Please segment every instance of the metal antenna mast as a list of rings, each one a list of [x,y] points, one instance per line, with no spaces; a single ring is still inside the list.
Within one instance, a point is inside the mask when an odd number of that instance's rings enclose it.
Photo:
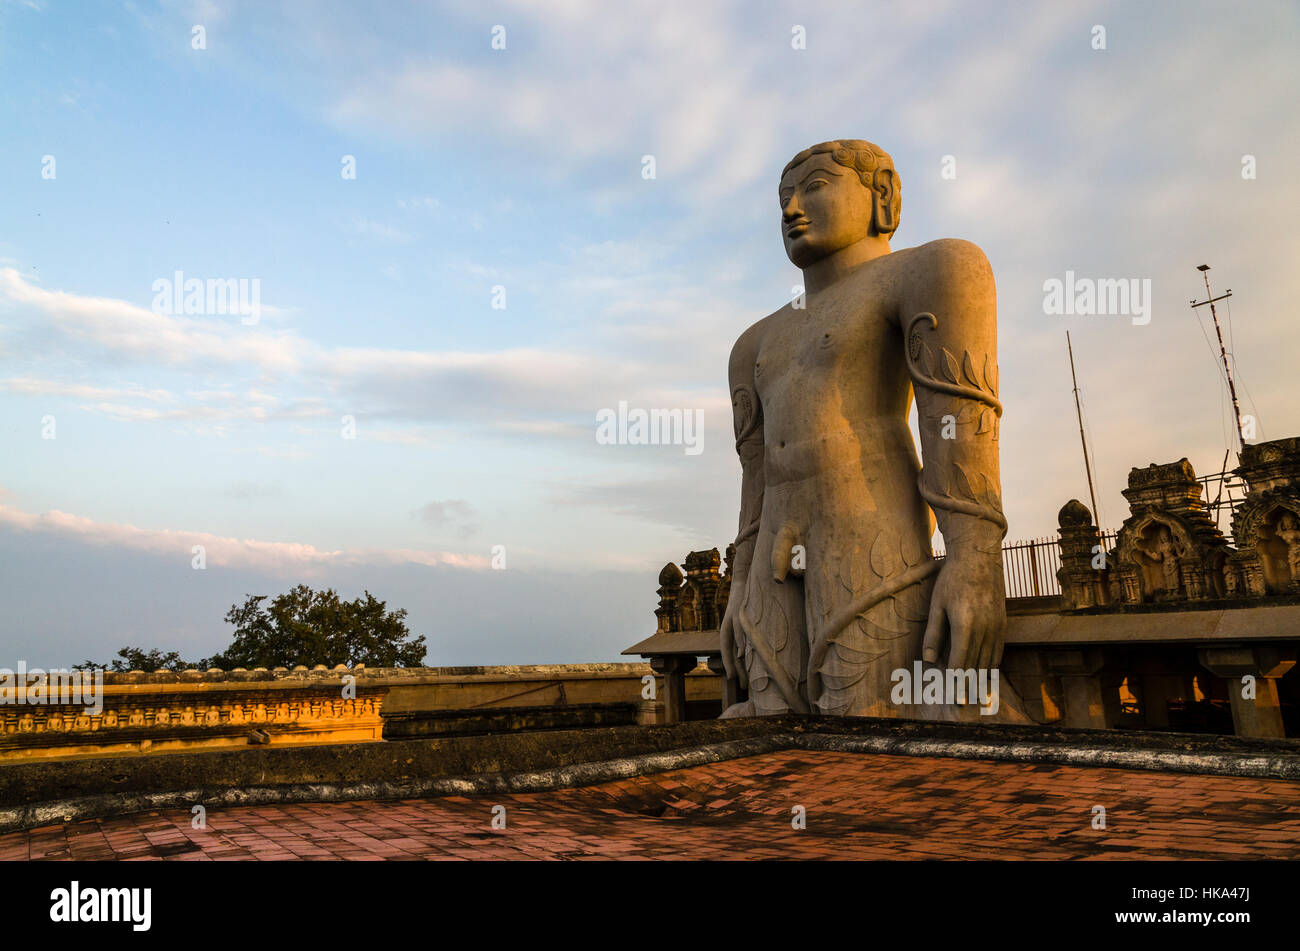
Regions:
[[[1076,413],[1078,421],[1092,508],[1092,512],[1094,525],[1100,525],[1093,480],[1082,420],[1078,386],[1069,332],[1067,329],[1067,346],[1071,369],[1072,379],[1074,386],[1073,391],[1076,404]]]
[[[1206,304],[1210,304],[1212,317],[1220,347],[1220,353],[1224,368],[1232,402],[1240,445],[1244,450],[1245,440],[1240,409],[1233,378],[1214,302],[1233,296],[1231,289],[1219,297],[1213,297],[1208,280],[1208,271],[1211,266],[1202,264],[1196,268],[1202,272],[1207,290],[1207,300],[1201,302],[1191,301],[1191,307],[1196,308]]]

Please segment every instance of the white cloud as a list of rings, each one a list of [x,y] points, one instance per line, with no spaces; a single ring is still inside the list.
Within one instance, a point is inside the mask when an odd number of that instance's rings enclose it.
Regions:
[[[142,387],[131,387],[123,388],[98,386],[54,380],[25,377],[2,379],[0,383],[10,392],[24,395],[66,397],[98,399],[136,399],[154,402],[172,402],[175,398],[170,392],[160,389],[146,389]]]
[[[274,372],[294,372],[300,368],[306,345],[295,334],[243,325],[237,316],[199,318],[161,314],[119,299],[80,296],[60,291],[49,291],[29,281],[13,267],[0,268],[0,290],[9,300],[32,307],[45,314],[56,328],[69,337],[127,357],[172,366],[209,362],[246,365]]]
[[[204,532],[147,529],[128,524],[103,522],[54,510],[39,514],[29,513],[12,506],[0,504],[0,525],[12,530],[45,534],[93,546],[126,549],[191,561],[194,546],[203,546],[205,559],[209,567],[254,569],[281,577],[299,577],[303,572],[347,565],[390,565],[411,564],[429,567],[449,566],[461,568],[486,569],[491,566],[487,557],[446,551],[424,551],[412,549],[379,549],[323,550],[309,544],[232,538]]]

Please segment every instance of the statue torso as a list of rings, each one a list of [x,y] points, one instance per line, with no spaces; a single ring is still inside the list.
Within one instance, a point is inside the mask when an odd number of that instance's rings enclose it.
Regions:
[[[899,310],[909,302],[909,250],[871,260],[821,293],[807,296],[803,309],[789,304],[755,324],[737,343],[753,361],[755,393],[763,415],[764,528],[789,525],[800,538],[816,544],[815,534],[831,533],[843,543],[872,538],[883,529],[928,547],[933,522],[915,486],[920,464],[907,419],[911,403],[911,382],[905,366]]]

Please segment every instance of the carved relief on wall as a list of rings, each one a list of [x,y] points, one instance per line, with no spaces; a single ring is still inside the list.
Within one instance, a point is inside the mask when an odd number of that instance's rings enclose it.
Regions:
[[[205,705],[186,704],[179,707],[163,702],[154,705],[137,701],[107,707],[100,714],[87,714],[81,706],[42,705],[29,708],[14,706],[0,708],[0,734],[35,733],[91,732],[105,729],[134,728],[144,729],[231,725],[265,723],[294,724],[373,717],[379,712],[376,698],[364,696],[353,699],[292,698],[272,705],[249,702],[217,702]]]
[[[1226,576],[1231,548],[1207,513],[1202,500],[1202,488],[1186,458],[1177,462],[1132,469],[1125,494],[1132,513],[1120,530],[1113,558],[1115,563],[1110,591],[1118,603],[1193,601],[1225,597],[1231,583]]]
[[[1278,505],[1268,512],[1260,522],[1254,534],[1254,549],[1258,559],[1265,589],[1269,593],[1285,593],[1300,589],[1300,516],[1289,507]]]
[[[1300,593],[1300,503],[1300,436],[1243,447],[1240,464],[1235,471],[1247,484],[1247,497],[1233,512],[1233,529],[1237,550],[1229,560],[1229,569],[1237,574],[1235,581],[1239,594],[1253,596]]]

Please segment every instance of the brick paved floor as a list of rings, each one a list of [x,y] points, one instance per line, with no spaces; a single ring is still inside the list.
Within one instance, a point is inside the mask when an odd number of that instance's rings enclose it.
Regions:
[[[790,750],[577,789],[538,793],[410,800],[209,808],[206,831],[193,829],[189,810],[167,810],[120,818],[76,822],[0,836],[0,860],[163,860],[651,859],[911,859],[1300,858],[1300,785],[1294,782],[985,761]],[[492,807],[505,806],[508,829],[491,829]],[[1092,829],[1094,804],[1106,807],[1106,830]],[[806,830],[792,829],[792,807],[806,809]]]

